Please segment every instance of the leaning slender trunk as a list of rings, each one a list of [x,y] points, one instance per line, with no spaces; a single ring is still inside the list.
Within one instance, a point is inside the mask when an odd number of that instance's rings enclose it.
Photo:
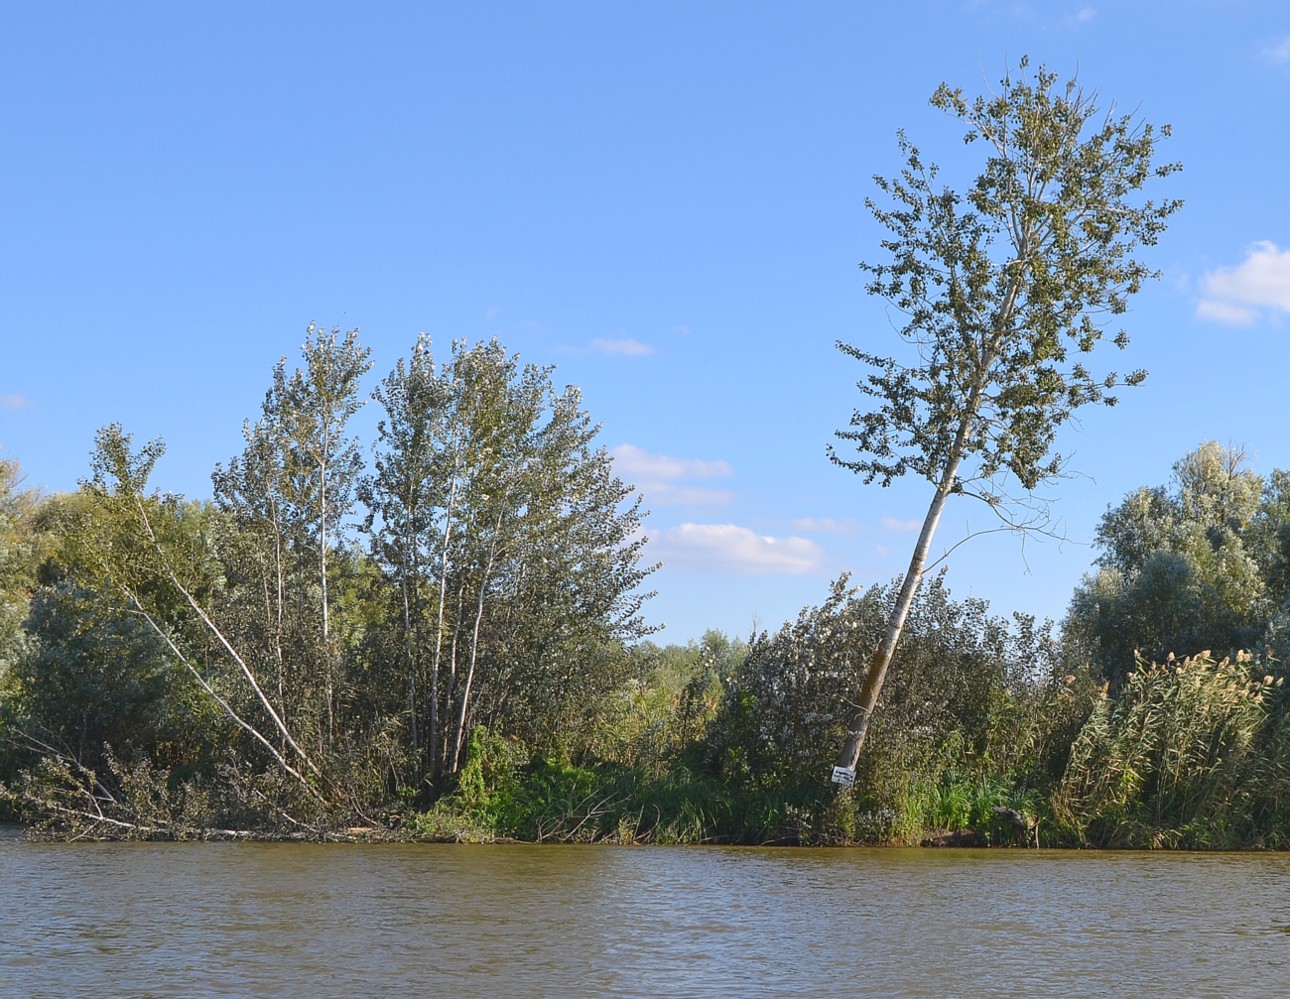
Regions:
[[[836,766],[854,773],[872,716],[909,613],[923,577],[929,550],[947,498],[956,489],[958,472],[967,449],[968,440],[977,420],[990,368],[998,356],[999,343],[1013,320],[1021,286],[1020,274],[1014,273],[1003,305],[993,325],[994,333],[983,345],[977,375],[969,391],[955,437],[927,513],[895,606],[890,614],[882,640],[872,656],[859,699],[849,723],[847,737],[837,759]]]
[[[923,577],[929,551],[945,502],[953,488],[959,460],[955,459],[950,464],[937,487],[926,516],[897,600],[889,616],[882,640],[872,656],[859,699],[849,723],[847,738],[837,760],[837,766],[854,772],[867,732],[871,716],[878,699],[909,613]]]
[[[248,664],[187,587],[182,583],[157,538],[141,498],[134,494],[133,500],[149,543],[160,558],[161,570],[175,589],[239,668],[261,706],[273,722],[280,736],[309,770],[321,778],[321,770],[296,742]],[[230,712],[231,717],[282,759],[268,740],[256,730]],[[149,620],[155,631],[178,653],[167,633],[154,622]],[[125,594],[140,611],[144,610],[143,605],[128,588],[122,588]],[[299,776],[296,770],[288,768],[294,776]],[[203,683],[203,687],[213,694],[213,690]]]
[[[286,593],[282,527],[280,521],[278,506],[276,501],[271,501],[274,550],[275,589],[274,628],[274,649],[278,686],[278,705],[285,723],[288,718],[286,694],[286,665],[283,647],[283,638],[285,627],[285,607]]]

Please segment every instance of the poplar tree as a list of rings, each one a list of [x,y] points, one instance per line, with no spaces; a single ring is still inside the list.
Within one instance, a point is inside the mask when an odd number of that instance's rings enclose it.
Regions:
[[[882,200],[867,199],[867,207],[887,232],[884,261],[860,265],[870,278],[867,290],[891,303],[904,349],[898,357],[882,356],[840,341],[838,349],[872,369],[857,387],[870,400],[836,436],[858,452],[849,458],[829,447],[830,460],[884,486],[911,472],[927,480],[933,492],[904,580],[867,672],[834,773],[835,782],[849,783],[906,619],[928,565],[928,554],[945,505],[952,495],[973,496],[999,516],[1003,529],[1025,531],[1042,526],[1047,509],[1035,489],[1062,476],[1066,462],[1055,448],[1057,433],[1084,405],[1114,405],[1116,387],[1139,385],[1147,373],[1093,370],[1093,354],[1105,343],[1124,349],[1129,337],[1115,326],[1132,296],[1155,274],[1135,255],[1140,247],[1154,245],[1181,201],[1142,198],[1141,188],[1180,169],[1178,163],[1155,164],[1158,142],[1171,133],[1115,109],[1100,110],[1098,96],[1042,67],[1030,78],[1024,57],[1017,77],[1006,75],[998,92],[972,98],[942,83],[930,103],[965,127],[964,142],[986,154],[981,172],[962,190],[941,184],[938,170],[901,131],[898,144],[906,163],[897,178],[875,177]]]
[[[257,422],[244,424],[244,454],[217,468],[213,476],[216,500],[252,541],[254,571],[262,598],[263,614],[257,644],[272,650],[279,704],[295,713],[303,706],[316,715],[319,747],[331,748],[336,736],[340,668],[332,623],[331,556],[343,537],[346,520],[354,513],[354,492],[363,463],[358,441],[347,433],[347,423],[363,404],[359,382],[370,367],[369,350],[358,343],[358,330],[328,332],[310,323],[301,350],[303,366],[288,374],[285,356],[277,364]],[[308,706],[299,704],[300,691],[289,689],[300,682],[321,692]],[[284,650],[293,640],[297,647],[294,657]]]
[[[651,569],[638,564],[644,542],[639,499],[619,480],[574,387],[555,392],[550,368],[521,364],[498,343],[453,343],[450,359],[437,367],[425,335],[374,393],[387,415],[379,424],[374,469],[361,486],[374,558],[383,567],[397,611],[409,727],[423,770],[431,779],[462,766],[469,732],[475,723],[509,722],[509,730],[527,733],[549,728],[555,717],[601,692],[603,650],[649,632],[638,612],[647,596],[636,589]]]

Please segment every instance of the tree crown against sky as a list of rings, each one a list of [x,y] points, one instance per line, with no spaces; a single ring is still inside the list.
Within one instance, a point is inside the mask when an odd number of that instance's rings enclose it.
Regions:
[[[1138,193],[1148,180],[1165,178],[1180,168],[1176,163],[1155,164],[1158,138],[1169,134],[1129,115],[1099,114],[1097,98],[1042,67],[1029,76],[1027,59],[1003,79],[999,92],[971,99],[942,83],[930,101],[966,127],[965,143],[985,145],[985,164],[963,191],[936,184],[939,172],[902,133],[899,142],[907,163],[898,178],[875,177],[884,203],[869,199],[868,207],[889,235],[881,242],[890,260],[861,265],[872,277],[868,291],[888,300],[899,316],[897,331],[913,360],[886,357],[839,341],[841,351],[876,370],[857,386],[875,405],[854,411],[849,428],[836,434],[857,448],[856,458],[829,449],[830,460],[886,487],[910,471],[930,482],[933,494],[884,635],[872,655],[834,778],[853,776],[868,726],[928,562],[929,552],[948,498],[956,493],[981,499],[1009,531],[1045,529],[1049,503],[1034,490],[1063,474],[1063,459],[1054,446],[1058,431],[1085,405],[1115,404],[1114,387],[1141,384],[1146,372],[1093,374],[1088,358],[1106,337],[1103,322],[1124,313],[1127,301],[1152,273],[1135,255],[1139,247],[1154,244],[1179,200],[1151,201]],[[1122,329],[1110,338],[1122,350],[1129,342]],[[1009,474],[1023,492],[1010,496]]]
[[[1064,458],[1055,448],[1057,433],[1083,405],[1116,403],[1115,387],[1140,385],[1147,372],[1092,371],[1090,356],[1103,341],[1127,348],[1128,332],[1113,328],[1144,281],[1157,274],[1134,254],[1140,247],[1153,245],[1181,201],[1142,198],[1140,188],[1181,168],[1176,162],[1156,163],[1159,141],[1171,131],[1099,109],[1097,95],[1086,92],[1075,78],[1059,86],[1057,74],[1041,68],[1032,77],[1006,75],[999,92],[970,99],[942,83],[930,103],[967,127],[963,142],[987,146],[980,174],[957,189],[940,181],[940,173],[902,131],[898,142],[907,162],[898,177],[874,177],[884,199],[865,202],[889,235],[881,243],[889,259],[860,265],[871,276],[867,289],[891,303],[894,327],[908,349],[896,358],[840,342],[841,350],[875,369],[858,387],[875,405],[855,413],[850,428],[837,432],[859,452],[851,458],[829,449],[835,462],[885,486],[910,471],[935,483],[954,458],[975,457],[976,467],[959,469],[958,491],[972,489],[993,506],[1007,497],[1001,475],[1008,472],[1026,493],[1064,472]]]

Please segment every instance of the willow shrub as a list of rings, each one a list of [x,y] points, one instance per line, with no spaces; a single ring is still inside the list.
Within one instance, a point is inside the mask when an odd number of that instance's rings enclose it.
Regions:
[[[1115,700],[1104,693],[1073,743],[1065,774],[1052,798],[1053,817],[1068,836],[1087,845],[1134,848],[1153,847],[1228,848],[1266,842],[1268,818],[1277,812],[1275,788],[1286,785],[1286,733],[1281,693],[1284,678],[1274,667],[1245,655],[1216,661],[1206,653],[1190,658],[1138,664]]]

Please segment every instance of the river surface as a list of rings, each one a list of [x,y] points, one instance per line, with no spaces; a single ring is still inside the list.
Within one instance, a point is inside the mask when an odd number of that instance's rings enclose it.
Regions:
[[[1155,854],[950,850],[240,844],[37,844],[0,836],[0,995],[7,996],[719,996],[1059,996],[1290,997],[1290,856],[1261,854]]]

